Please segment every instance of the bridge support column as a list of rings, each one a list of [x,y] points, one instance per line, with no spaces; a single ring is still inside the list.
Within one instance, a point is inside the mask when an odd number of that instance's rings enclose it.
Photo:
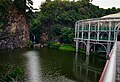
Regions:
[[[76,52],[78,52],[78,50],[79,40],[74,41],[76,42]]]
[[[87,67],[89,64],[89,55],[86,55],[86,58],[85,63]]]
[[[90,47],[90,41],[88,39],[86,47],[86,55],[89,55]]]
[[[107,43],[106,55],[106,59],[107,58],[110,52],[110,43]]]

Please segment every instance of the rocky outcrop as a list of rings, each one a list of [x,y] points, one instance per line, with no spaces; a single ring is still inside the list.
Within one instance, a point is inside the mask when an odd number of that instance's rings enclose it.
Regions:
[[[42,33],[40,39],[41,37],[41,42],[43,42],[43,43],[47,41],[48,41],[48,36],[47,32],[44,32]]]
[[[1,49],[10,48],[11,48],[26,47],[27,45],[27,43],[29,39],[29,31],[28,24],[27,24],[25,15],[18,11],[17,12],[17,8],[13,5],[12,4],[9,8],[8,19],[8,24],[6,28],[5,28],[3,33],[1,34],[0,39],[0,47]]]

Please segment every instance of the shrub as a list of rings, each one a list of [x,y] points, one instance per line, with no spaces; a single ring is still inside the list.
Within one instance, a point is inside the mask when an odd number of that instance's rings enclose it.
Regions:
[[[30,40],[28,40],[27,45],[27,47],[29,47],[33,45],[32,41]]]
[[[0,65],[0,82],[10,82],[19,81],[23,81],[24,77],[24,69],[20,67],[16,66],[18,67],[14,66],[16,67],[6,64],[4,65]]]
[[[48,47],[52,48],[57,49],[59,48],[61,44],[58,42],[49,42],[48,45]]]

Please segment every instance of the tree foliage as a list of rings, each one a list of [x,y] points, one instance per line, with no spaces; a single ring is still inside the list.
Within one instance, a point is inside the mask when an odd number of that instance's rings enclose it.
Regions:
[[[49,36],[50,40],[53,36],[55,39],[56,35],[59,36],[60,41],[67,43],[69,43],[73,42],[74,32],[74,26],[75,22],[79,20],[93,18],[97,18],[101,17],[105,15],[116,13],[120,11],[120,9],[118,9],[114,8],[114,7],[110,9],[111,8],[107,9],[99,8],[99,6],[96,6],[91,3],[90,2],[89,4],[90,0],[83,0],[75,2],[76,1],[67,1],[57,0],[53,1],[49,0],[47,1],[41,5],[40,10],[41,10],[39,15],[40,19],[41,26],[40,24],[41,29],[47,32]],[[67,31],[72,31],[70,32]],[[64,34],[65,32],[65,36]],[[69,29],[70,28],[72,29]]]
[[[74,32],[74,25],[76,21],[84,19],[94,18],[98,18],[105,15],[112,14],[119,12],[120,12],[120,8],[114,8],[116,7],[106,9],[100,8],[98,7],[100,6],[96,6],[89,2],[92,0],[80,0],[76,2],[73,0],[74,1],[60,0],[56,0],[52,1],[50,0],[46,0],[46,2],[41,4],[40,11],[37,13],[30,12],[33,14],[31,15],[30,13],[26,13],[26,9],[30,11],[32,11],[33,7],[32,8],[33,3],[32,0],[14,0],[14,2],[11,1],[13,0],[0,0],[0,19],[1,17],[0,24],[0,32],[2,32],[1,28],[2,28],[6,27],[8,20],[7,22],[8,9],[10,4],[15,5],[18,10],[19,11],[29,17],[28,18],[30,28],[30,32],[34,34],[36,37],[36,42],[40,42],[40,36],[43,34],[47,34],[48,36],[49,41],[55,41],[56,39],[64,43],[69,43],[73,42]]]
[[[40,39],[40,25],[41,25],[39,13],[37,12],[35,13],[34,13],[31,15],[29,15],[29,20],[28,20],[30,28],[30,40],[31,38],[32,42],[34,37],[32,36],[35,36],[35,42],[38,43],[39,43]]]
[[[11,0],[0,0],[0,29],[4,29],[7,25],[7,21],[8,21],[7,17],[8,13],[8,9],[11,2]]]

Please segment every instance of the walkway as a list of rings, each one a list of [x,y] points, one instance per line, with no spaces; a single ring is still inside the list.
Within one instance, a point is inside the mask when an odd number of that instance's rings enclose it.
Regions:
[[[116,56],[117,54],[116,59],[116,82],[120,82],[120,42],[117,42],[117,47]]]
[[[120,82],[120,41],[115,41],[115,43],[109,55],[108,60],[107,60],[104,68],[100,78],[99,82]]]

